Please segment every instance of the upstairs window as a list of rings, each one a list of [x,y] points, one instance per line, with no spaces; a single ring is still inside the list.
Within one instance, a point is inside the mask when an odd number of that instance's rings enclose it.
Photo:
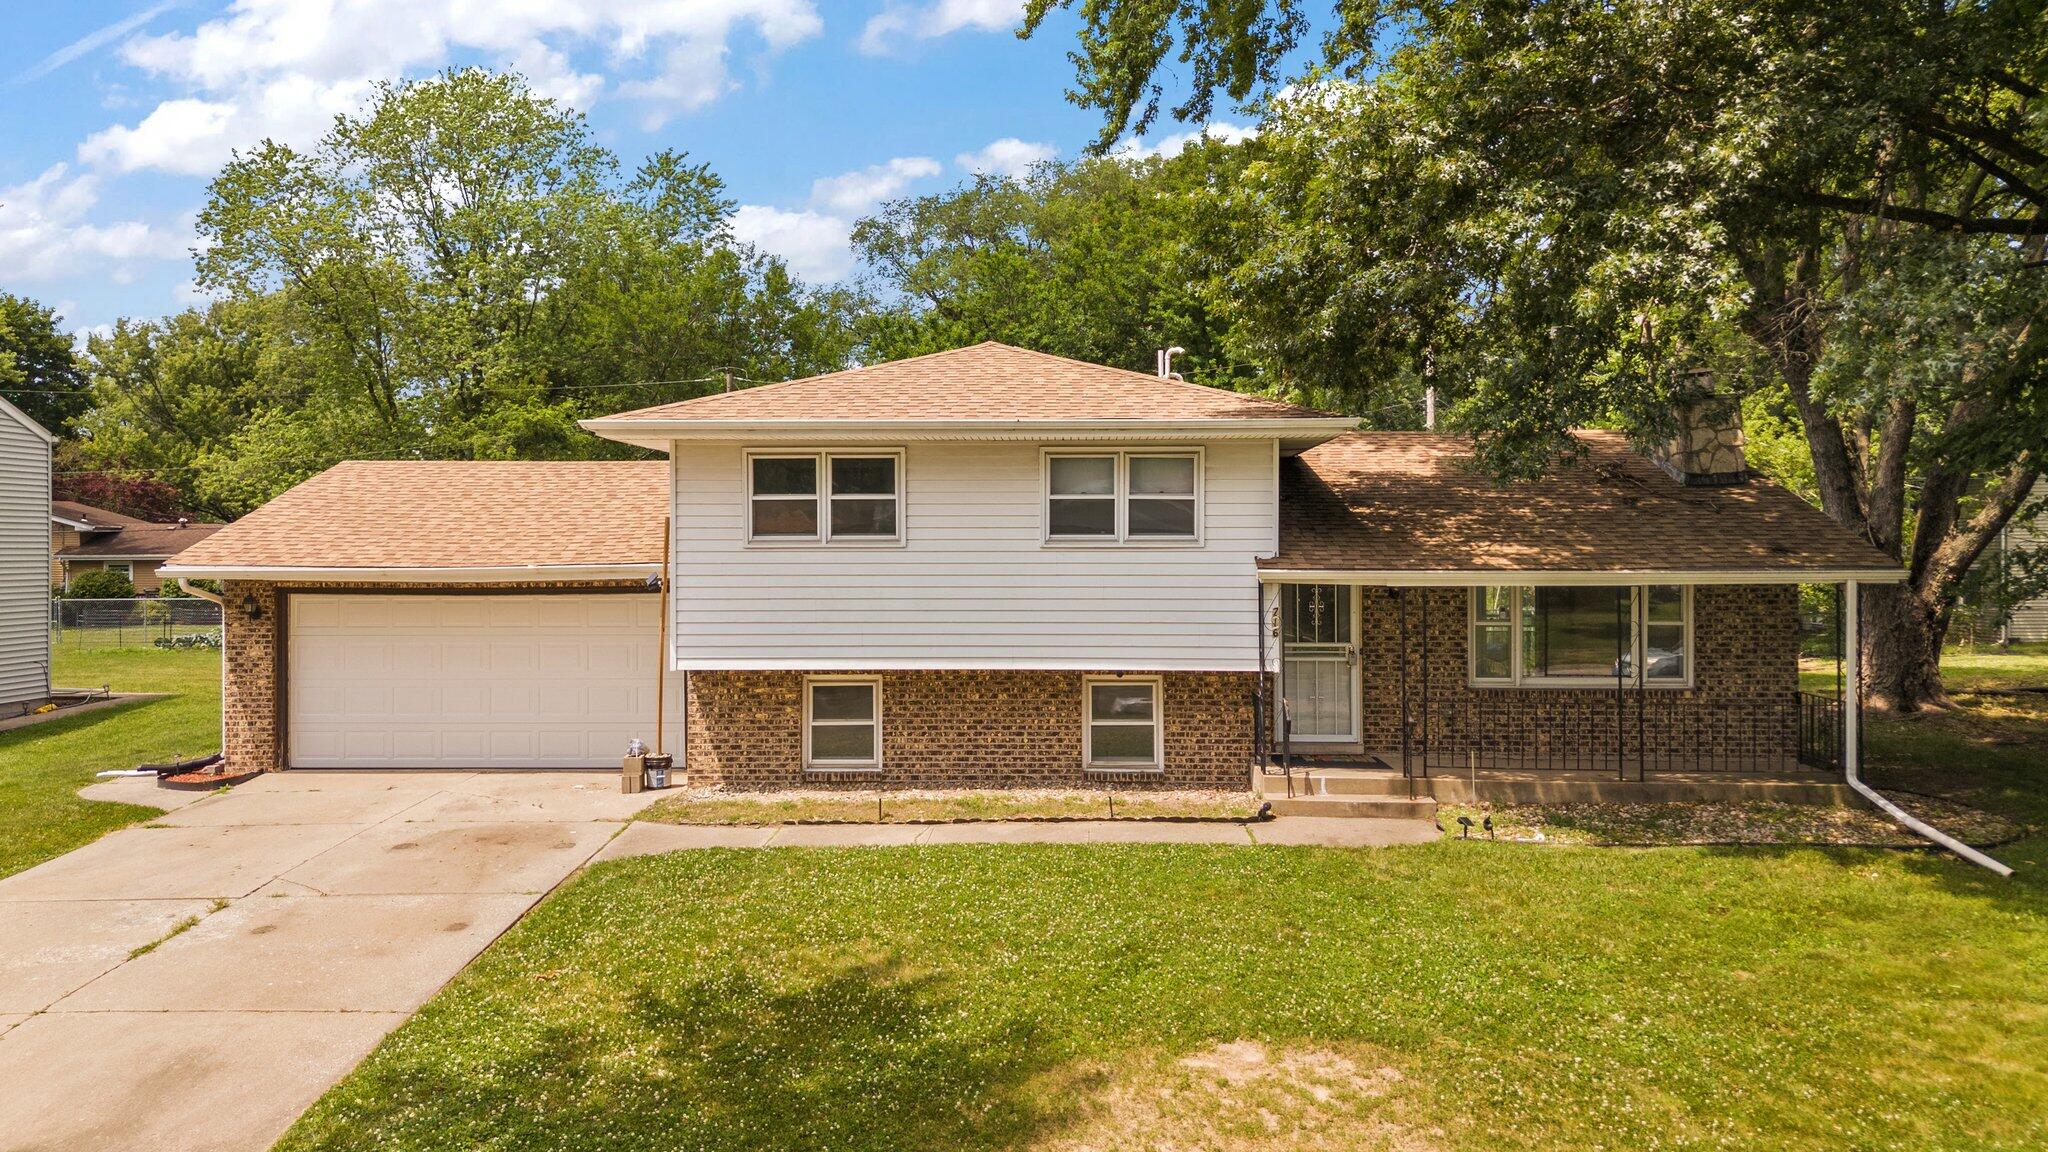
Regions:
[[[1472,589],[1470,616],[1470,677],[1475,684],[1581,686],[1636,683],[1636,669],[1644,668],[1648,686],[1684,686],[1690,683],[1691,592],[1686,586],[1558,586],[1554,587],[1485,587]]]
[[[1197,542],[1200,537],[1200,452],[1178,451],[1053,452],[1046,455],[1045,538],[1051,542]]]
[[[761,453],[748,455],[750,540],[760,542],[895,542],[901,540],[902,454],[869,452]]]

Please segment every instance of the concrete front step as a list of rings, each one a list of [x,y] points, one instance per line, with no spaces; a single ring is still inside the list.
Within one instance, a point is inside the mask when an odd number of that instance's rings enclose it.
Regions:
[[[1281,796],[1271,798],[1268,802],[1274,815],[1355,818],[1434,820],[1438,805],[1436,799],[1425,797],[1415,799],[1389,796],[1372,797],[1313,795],[1298,794],[1292,798]]]

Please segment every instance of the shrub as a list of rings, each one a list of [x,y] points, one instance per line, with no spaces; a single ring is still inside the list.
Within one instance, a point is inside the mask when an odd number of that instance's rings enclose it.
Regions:
[[[126,599],[134,596],[134,589],[129,578],[118,573],[104,570],[97,570],[78,574],[71,579],[68,594],[71,599]]]

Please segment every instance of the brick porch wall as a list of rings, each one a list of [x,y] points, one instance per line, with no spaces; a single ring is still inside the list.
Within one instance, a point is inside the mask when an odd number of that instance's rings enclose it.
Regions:
[[[280,592],[389,592],[402,586],[409,591],[452,593],[472,591],[598,590],[643,587],[639,582],[496,583],[432,586],[355,583],[297,583],[286,586],[269,582],[231,581],[223,582],[223,747],[229,771],[273,771],[284,767],[283,731],[278,722],[283,701],[278,680],[278,635],[280,627]],[[241,606],[245,596],[254,596],[262,618],[251,621]]]
[[[1075,787],[1091,782],[1082,767],[1083,672],[987,670],[879,672],[883,739],[881,774],[836,778],[849,787]],[[834,786],[834,777],[805,774],[802,764],[802,671],[701,671],[689,673],[686,767],[689,784],[747,789]],[[1254,673],[1160,673],[1165,771],[1160,778],[1118,785],[1241,790],[1248,787],[1252,757]]]
[[[1795,757],[1798,749],[1796,698],[1798,649],[1796,585],[1700,586],[1694,589],[1693,688],[1648,690],[1641,734],[1652,759],[1677,768],[1696,758],[1702,762]],[[1409,704],[1419,738],[1424,656],[1429,668],[1432,738],[1439,751],[1461,755],[1468,749],[1539,756],[1613,755],[1618,737],[1632,763],[1638,746],[1637,695],[1632,688],[1625,694],[1622,730],[1617,736],[1614,689],[1476,688],[1468,685],[1468,590],[1450,588],[1408,590]],[[1363,730],[1368,751],[1396,750],[1400,747],[1399,616],[1387,588],[1362,589]],[[1423,597],[1429,598],[1428,644],[1423,641],[1421,615]]]

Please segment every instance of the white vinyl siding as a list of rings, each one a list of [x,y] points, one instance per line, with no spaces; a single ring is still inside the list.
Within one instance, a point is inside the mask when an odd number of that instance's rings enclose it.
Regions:
[[[0,706],[40,700],[49,693],[50,495],[50,446],[41,436],[6,411],[0,411]]]
[[[890,548],[749,547],[746,453],[775,451],[757,442],[675,444],[673,574],[676,666],[689,669],[1059,668],[1087,670],[1256,670],[1255,559],[1270,552],[1277,529],[1272,443],[1247,440],[1191,445],[1202,449],[1200,542],[1131,543],[1099,548],[1048,548],[1042,535],[1046,488],[1043,445],[1024,441],[911,443],[902,450],[902,544]]]

